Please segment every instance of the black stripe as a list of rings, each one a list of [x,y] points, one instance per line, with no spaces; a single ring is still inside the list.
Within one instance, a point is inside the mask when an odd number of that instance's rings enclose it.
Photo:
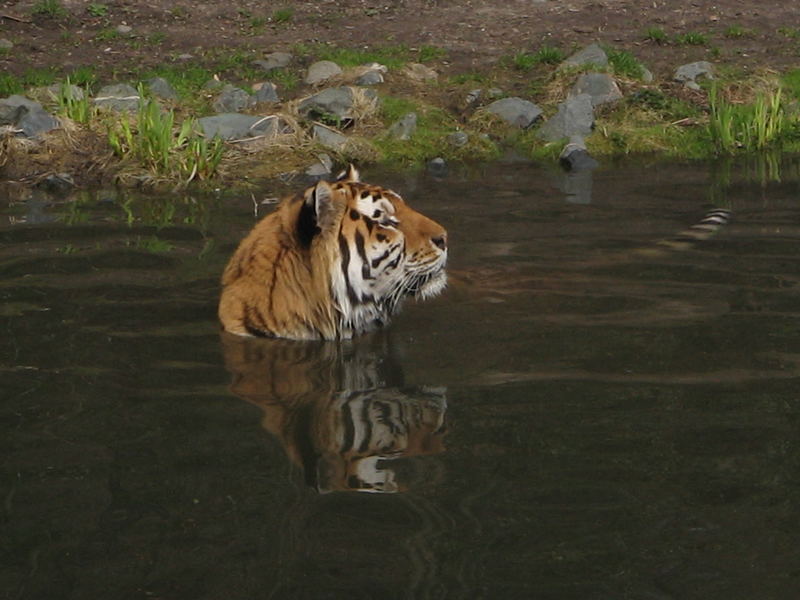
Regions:
[[[342,233],[340,232],[338,240],[339,244],[340,252],[342,256],[342,262],[341,266],[343,275],[346,285],[346,289],[349,300],[353,304],[359,304],[359,299],[352,287],[349,277],[350,249],[346,239]]]
[[[342,442],[341,451],[343,454],[351,449],[354,442],[355,430],[351,408],[351,399],[347,399],[342,405],[341,409],[343,426],[344,426],[344,434]]]
[[[361,417],[362,421],[365,426],[365,433],[362,441],[358,449],[359,452],[364,452],[369,449],[373,429],[371,421],[369,417],[369,411],[371,403],[367,397],[364,402]]]

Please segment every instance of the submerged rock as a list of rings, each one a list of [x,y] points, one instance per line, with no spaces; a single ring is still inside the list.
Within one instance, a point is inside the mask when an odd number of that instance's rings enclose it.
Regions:
[[[535,121],[541,117],[542,111],[538,106],[531,102],[517,97],[511,97],[498,100],[485,107],[487,111],[498,116],[509,124],[524,129],[530,127]]]
[[[575,172],[594,169],[598,167],[599,163],[589,154],[583,141],[581,138],[576,138],[565,146],[559,157],[559,161],[561,165],[566,171]]]

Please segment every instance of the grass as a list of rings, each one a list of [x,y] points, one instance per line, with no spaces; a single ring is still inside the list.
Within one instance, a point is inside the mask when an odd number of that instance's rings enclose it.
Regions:
[[[386,125],[390,125],[409,112],[415,112],[418,117],[416,130],[409,140],[399,140],[387,134],[379,135],[374,141],[381,160],[392,164],[411,165],[418,165],[437,157],[453,160],[487,160],[498,156],[498,148],[488,139],[479,135],[478,131],[467,131],[470,140],[466,145],[459,147],[454,146],[448,142],[448,136],[458,130],[464,130],[463,125],[454,115],[438,107],[401,97],[383,97],[382,101],[380,115]]]
[[[91,16],[96,17],[105,17],[108,13],[108,7],[106,4],[98,3],[90,3],[87,7],[87,11]]]
[[[783,88],[789,96],[793,97],[796,100],[800,100],[800,69],[794,69],[784,74],[781,79],[781,83]]]
[[[645,39],[649,41],[653,42],[657,44],[664,44],[668,43],[669,39],[666,33],[663,28],[657,27],[650,27],[644,31],[644,35]]]
[[[197,124],[194,118],[185,119],[179,128],[175,127],[173,110],[162,112],[157,102],[151,100],[141,101],[134,124],[123,118],[108,130],[108,141],[115,154],[122,158],[130,157],[138,162],[146,169],[159,176],[176,177],[187,183],[195,179],[208,179],[215,174],[222,158],[223,144],[218,138],[209,141],[197,133]],[[144,94],[143,86],[139,86],[140,97]]]
[[[727,27],[723,33],[724,37],[732,39],[736,39],[749,36],[752,36],[754,32],[751,30],[738,25],[732,25]]]
[[[281,8],[275,10],[272,15],[272,22],[276,24],[283,24],[287,23],[292,19],[294,12],[292,8]]]
[[[613,69],[614,73],[621,76],[636,79],[640,79],[644,77],[645,71],[641,63],[637,60],[633,54],[626,50],[621,50],[608,47],[605,48],[609,63]]]
[[[54,19],[63,17],[67,15],[67,12],[59,0],[40,0],[31,7],[31,15]]]
[[[558,48],[548,46],[544,46],[532,53],[524,52],[520,52],[512,56],[510,60],[513,67],[518,70],[525,71],[532,69],[534,66],[546,64],[557,64],[563,61],[565,57],[564,53]]]
[[[61,86],[57,95],[57,101],[62,115],[78,123],[88,124],[95,115],[96,111],[89,98],[89,94],[88,89],[83,89],[81,94],[76,94],[69,77]]]
[[[684,46],[687,45],[700,46],[704,46],[709,43],[709,39],[707,35],[699,32],[688,32],[684,34],[675,35],[675,44]]]
[[[780,86],[775,90],[758,94],[752,105],[737,105],[726,100],[716,84],[709,92],[710,114],[708,132],[719,154],[732,154],[739,151],[749,152],[763,150],[780,144],[785,132],[789,130],[790,124],[783,107],[783,94]]]

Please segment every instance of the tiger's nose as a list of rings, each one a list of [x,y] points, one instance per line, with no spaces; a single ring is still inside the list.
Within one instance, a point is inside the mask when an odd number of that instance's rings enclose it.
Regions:
[[[442,251],[446,250],[447,246],[447,236],[446,232],[431,238],[431,242]]]

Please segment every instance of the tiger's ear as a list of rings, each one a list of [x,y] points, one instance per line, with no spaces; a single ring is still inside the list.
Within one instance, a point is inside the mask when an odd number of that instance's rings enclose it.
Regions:
[[[334,190],[328,182],[322,180],[317,183],[312,192],[310,199],[313,203],[316,225],[322,232],[333,226],[336,220],[336,215],[337,211],[334,201]]]
[[[352,163],[350,163],[347,169],[339,174],[336,181],[353,182],[360,182],[360,175],[358,171]]]

